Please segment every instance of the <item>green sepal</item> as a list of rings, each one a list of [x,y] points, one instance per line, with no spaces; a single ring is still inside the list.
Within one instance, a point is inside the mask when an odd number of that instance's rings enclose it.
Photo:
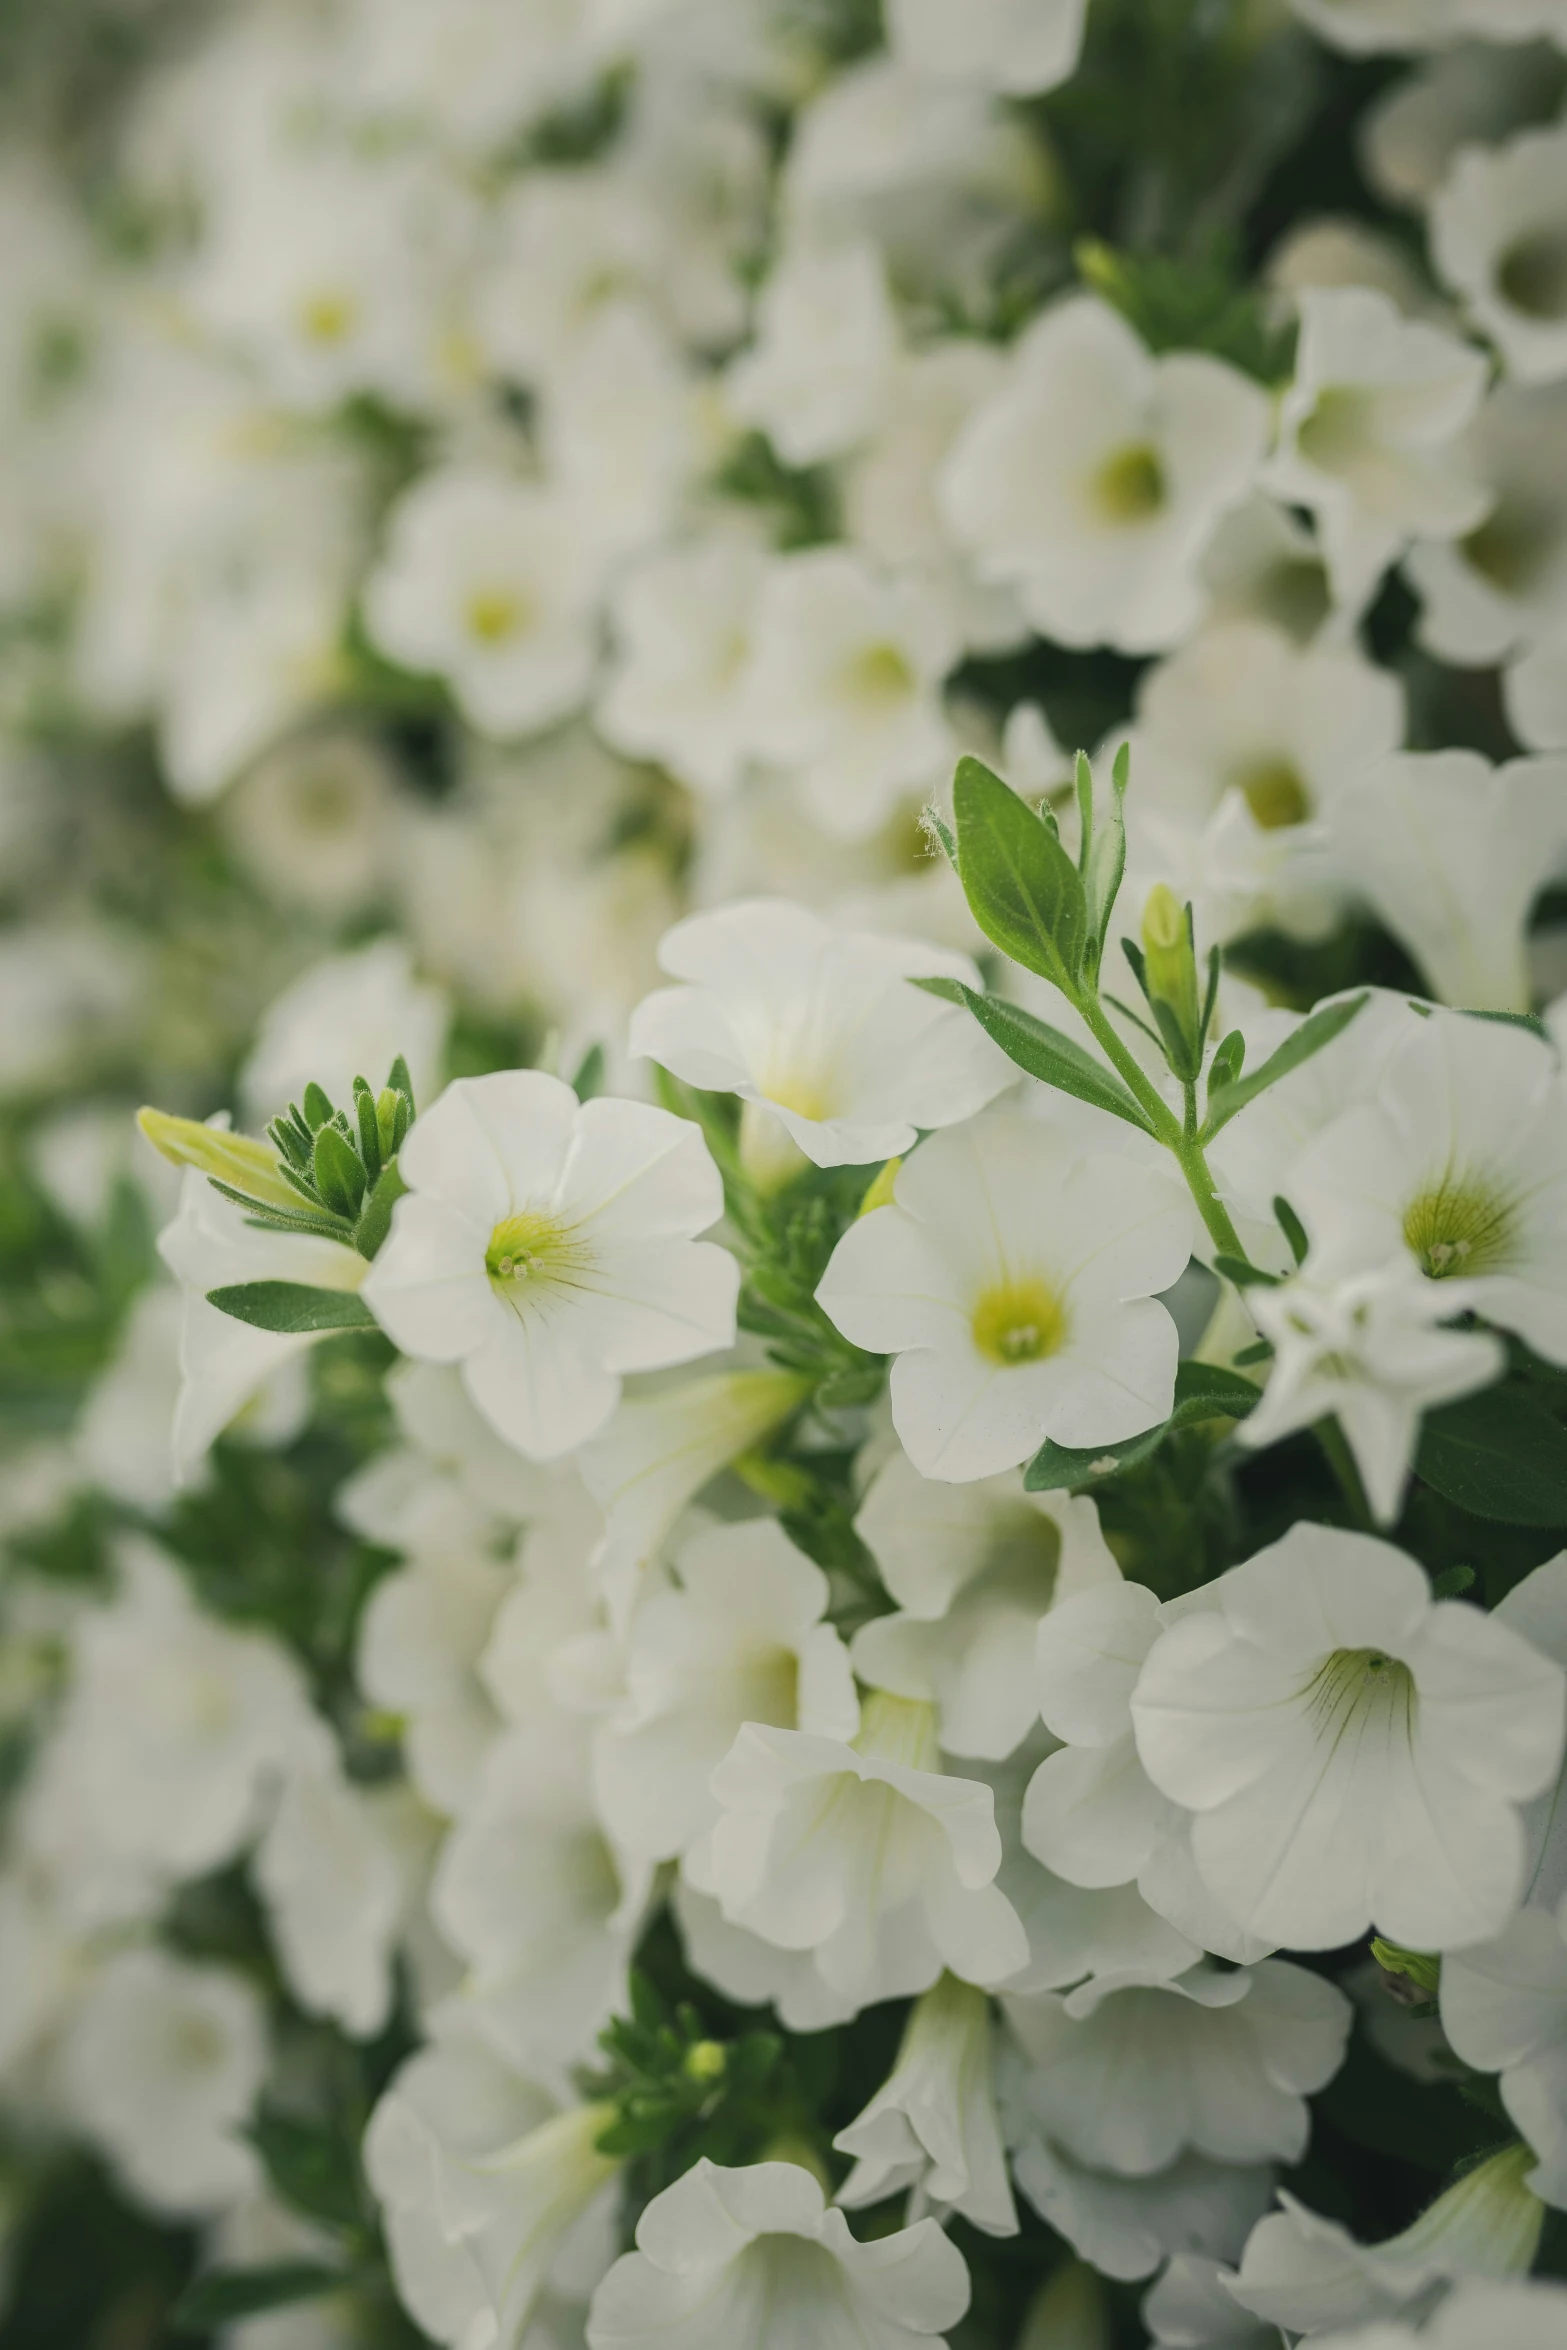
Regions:
[[[373,1261],[387,1237],[396,1201],[408,1191],[395,1158],[385,1165],[367,1196],[352,1235],[352,1244],[361,1255]]]
[[[1177,1369],[1173,1410],[1167,1420],[1120,1442],[1096,1448],[1067,1448],[1047,1441],[1026,1467],[1024,1479],[1026,1491],[1072,1490],[1093,1486],[1148,1459],[1171,1433],[1210,1419],[1246,1417],[1260,1398],[1260,1389],[1234,1371],[1194,1361],[1183,1361]]]
[[[1546,1409],[1533,1388],[1511,1379],[1435,1410],[1426,1416],[1414,1464],[1416,1475],[1439,1494],[1474,1516],[1502,1524],[1552,1528],[1567,1527],[1567,1429]]]
[[[342,2289],[349,2281],[343,2272],[314,2261],[296,2260],[251,2267],[214,2271],[197,2279],[181,2296],[168,2321],[174,2331],[189,2334],[207,2333],[253,2315],[315,2299]]]
[[[1090,785],[1080,864],[1085,889],[1089,941],[1087,962],[1096,976],[1101,964],[1110,923],[1124,876],[1126,860],[1124,805],[1130,770],[1130,746],[1123,742],[1113,762],[1110,806],[1103,823],[1094,823]],[[1089,764],[1080,752],[1078,776],[1079,800],[1083,805],[1083,779]]]
[[[375,1098],[366,1080],[356,1076],[353,1088],[353,1100],[358,1133],[359,1154],[363,1164],[368,1185],[373,1187],[381,1172],[382,1152]]]
[[[1067,1036],[1006,999],[982,994],[955,979],[918,979],[911,983],[943,1000],[965,1006],[1012,1061],[1035,1078],[1115,1116],[1151,1135],[1154,1131],[1144,1111],[1120,1079]]]
[[[1214,1138],[1237,1112],[1314,1056],[1346,1029],[1368,1000],[1364,993],[1345,1001],[1320,1007],[1249,1076],[1241,1075],[1223,1086],[1216,1101],[1209,1082],[1207,1116],[1198,1140],[1205,1145]]]
[[[365,1194],[366,1170],[352,1144],[334,1122],[321,1126],[316,1135],[313,1162],[313,1175],[317,1192],[327,1208],[351,1222],[357,1219]]]
[[[1083,882],[1053,827],[976,758],[966,757],[959,762],[953,787],[960,877],[971,912],[984,934],[1012,959],[1072,995],[1082,968],[1087,944],[1087,908]]]
[[[312,1135],[328,1123],[334,1115],[333,1105],[329,1097],[318,1083],[312,1081],[304,1088],[303,1111],[306,1122]]]
[[[370,1310],[354,1292],[331,1290],[280,1280],[267,1280],[220,1287],[206,1293],[207,1301],[221,1311],[250,1326],[279,1334],[302,1335],[376,1326]]]
[[[1208,1076],[1208,1094],[1211,1105],[1215,1094],[1238,1080],[1243,1069],[1245,1056],[1245,1040],[1240,1030],[1231,1030],[1216,1047]]]

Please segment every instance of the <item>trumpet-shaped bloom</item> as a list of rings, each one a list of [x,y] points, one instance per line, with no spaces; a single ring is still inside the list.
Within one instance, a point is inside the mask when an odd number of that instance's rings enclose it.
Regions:
[[[1567,231],[1567,131],[1556,126],[1524,132],[1499,148],[1473,147],[1462,151],[1431,207],[1432,252],[1441,275],[1461,296],[1476,326],[1497,346],[1509,375],[1524,383],[1548,382],[1567,375]]]
[[[925,1143],[898,1171],[892,1203],[861,1218],[841,1239],[817,1293],[835,1326],[860,1347],[897,1356],[891,1375],[893,1422],[917,1470],[956,1483],[998,1473],[1027,1459],[1047,1437],[1076,1448],[1110,1443],[1155,1424],[1170,1413],[1178,1348],[1175,1326],[1158,1299],[1189,1262],[1192,1228],[1189,1204],[1164,1170],[1080,1153],[1061,1133],[1021,1115],[993,1112]]]
[[[821,2188],[811,2173],[791,2162],[767,2162],[741,2170],[720,2169],[705,2158],[646,2206],[636,2228],[636,2250],[618,2261],[595,2293],[587,2325],[588,2350],[717,2350],[717,2345],[746,2345],[746,2350],[784,2350],[807,2339],[815,2350],[918,2350],[956,2324],[968,2305],[969,2283],[963,2260],[932,2219],[864,2245],[853,2239],[841,2212],[825,2207]]]
[[[713,797],[737,788],[754,754],[749,662],[756,604],[766,567],[761,549],[738,537],[658,553],[632,571],[617,588],[611,609],[619,659],[594,712],[596,724],[606,741],[629,756],[656,759],[693,791]]]
[[[989,1787],[941,1774],[931,1707],[876,1694],[868,1704],[854,1745],[797,1731],[746,1724],[710,1781],[723,1813],[707,1844],[688,1856],[687,1871],[698,1890],[716,1894],[726,1918],[789,1950],[809,1951],[825,1983],[861,2004],[928,1988],[943,1970],[985,1986],[1003,1980],[1026,1964],[1028,1947],[1015,1911],[993,1883],[1003,1855]]]
[[[1279,445],[1265,478],[1275,495],[1315,512],[1336,599],[1354,609],[1366,599],[1383,571],[1414,538],[1460,538],[1484,519],[1491,496],[1469,472],[1455,443],[1481,403],[1487,373],[1484,357],[1437,328],[1404,318],[1385,295],[1362,287],[1310,288],[1300,296],[1301,330],[1295,377],[1281,405]]]
[[[1494,501],[1484,522],[1463,540],[1422,542],[1411,549],[1404,568],[1424,603],[1418,631],[1421,643],[1440,659],[1465,668],[1524,654],[1567,620],[1567,386],[1526,386],[1504,382],[1493,389],[1465,437],[1464,447]],[[1535,747],[1532,734],[1515,726],[1520,740]]]
[[[979,984],[970,958],[922,943],[844,929],[785,901],[751,900],[678,923],[660,945],[660,962],[683,985],[654,992],[632,1015],[631,1049],[700,1088],[735,1092],[819,1166],[871,1164],[907,1151],[920,1131],[951,1126],[973,1115],[1013,1081],[1016,1070],[967,1013],[908,984],[914,978],[939,976]]]
[[[1011,380],[976,411],[944,467],[940,495],[949,523],[985,579],[1014,585],[1024,610],[1039,631],[1073,647],[1106,642],[1131,653],[1166,649],[1188,635],[1206,606],[1196,567],[1221,515],[1243,498],[1263,458],[1268,406],[1255,385],[1218,360],[1187,352],[1155,359],[1120,316],[1098,300],[1083,296],[1053,307],[1026,335],[1015,353]]]
[[[1006,1999],[1007,2020],[1031,2062],[1026,2096],[1030,2114],[1052,2142],[1081,2164],[1122,2175],[1148,2176],[1168,2168],[1182,2152],[1195,2151],[1222,2162],[1299,2161],[1310,2132],[1306,2096],[1324,2087],[1342,2063],[1354,2010],[1340,1990],[1301,1968],[1270,1958],[1251,1968],[1222,1972],[1206,1962],[1169,1981],[1110,1976],[1061,1996],[1046,1992]]]
[[[1198,1869],[1214,1894],[1249,1929],[1300,1948],[1337,1948],[1375,1925],[1410,1948],[1433,1950],[1481,1941],[1503,1924],[1522,1894],[1526,1853],[1519,1807],[1553,1780],[1562,1752],[1564,1693],[1562,1669],[1502,1625],[1462,1602],[1434,1602],[1424,1573],[1403,1552],[1360,1534],[1302,1524],[1211,1586],[1211,1606],[1165,1628],[1144,1662],[1131,1702],[1139,1755],[1157,1788],[1197,1815],[1191,1842]]]
[[[541,1072],[521,1071],[456,1082],[414,1125],[399,1159],[411,1195],[402,1199],[363,1293],[393,1342],[416,1358],[461,1364],[466,1392],[499,1433],[531,1459],[555,1459],[602,1428],[619,1398],[622,1374],[689,1360],[732,1343],[739,1267],[723,1248],[693,1241],[723,1210],[719,1174],[696,1127],[647,1105],[602,1099],[579,1105],[570,1087]]]
[[[754,342],[731,366],[725,388],[735,417],[766,432],[786,464],[805,467],[844,453],[873,428],[883,387],[896,357],[897,328],[880,253],[866,240],[833,246],[806,244],[784,255],[762,290]]]
[[[1567,2209],[1567,1901],[1557,1912],[1526,1906],[1495,1940],[1444,1958],[1440,1989],[1442,2026],[1455,2053],[1478,2071],[1498,2076],[1502,2102],[1536,2158],[1526,2184],[1545,2202]]]
[[[873,2203],[912,2188],[919,2202],[955,2212],[991,2235],[1016,2233],[1017,2216],[1007,2175],[993,2080],[992,2031],[986,1995],[971,1986],[944,1976],[912,2009],[893,2071],[859,2116],[833,2140],[839,2151],[855,2156],[855,2166],[837,2200],[851,2208]]]
[[[1091,1499],[1058,1493],[1026,1495],[1016,1474],[959,1487],[932,1485],[898,1452],[881,1469],[855,1522],[899,1611],[874,1619],[856,1633],[851,1653],[859,1678],[898,1695],[936,1702],[941,1745],[952,1754],[999,1760],[1015,1751],[1038,1719],[1033,1646],[1037,1626],[1048,1610],[1082,1590],[1121,1580]]]
[[[1406,1252],[1414,1257],[1438,1298],[1456,1293],[1461,1307],[1518,1334],[1549,1360],[1567,1363],[1567,1140],[1563,1117],[1564,1083],[1553,1049],[1521,1028],[1435,1011],[1412,1028],[1383,1064],[1377,1098],[1325,1126],[1302,1154],[1289,1190],[1312,1237],[1314,1259],[1326,1277],[1388,1264]]]
[[[1265,1395],[1235,1434],[1248,1449],[1259,1449],[1330,1414],[1337,1418],[1379,1522],[1390,1525],[1398,1516],[1425,1410],[1496,1380],[1506,1364],[1502,1344],[1488,1333],[1444,1328],[1467,1305],[1462,1283],[1433,1284],[1406,1250],[1382,1266],[1332,1279],[1317,1279],[1310,1266],[1275,1288],[1256,1287],[1247,1304],[1258,1331],[1274,1348]]]
[[[708,1783],[747,1721],[804,1731],[827,1738],[852,1738],[859,1727],[859,1708],[846,1649],[826,1617],[828,1581],[770,1519],[713,1528],[689,1541],[676,1560],[677,1587],[645,1598],[631,1622],[626,1663],[626,1700],[595,1741],[594,1786],[598,1807],[613,1836],[626,1849],[656,1860],[678,1855],[715,1823],[719,1809]]]
[[[1081,46],[1087,0],[981,0],[981,6],[958,17],[943,0],[889,0],[887,23],[889,46],[903,65],[914,75],[969,82],[1012,95],[1028,95],[1056,87],[1073,73]]]

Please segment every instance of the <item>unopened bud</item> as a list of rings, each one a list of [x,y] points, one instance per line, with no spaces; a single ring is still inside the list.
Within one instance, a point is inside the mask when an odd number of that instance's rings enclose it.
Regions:
[[[684,2059],[684,2070],[693,2081],[703,2084],[711,2084],[721,2078],[727,2067],[727,2050],[722,2043],[711,2040],[703,2040],[691,2045]]]
[[[376,1100],[376,1123],[383,1159],[390,1158],[396,1146],[396,1127],[402,1098],[395,1089],[388,1087],[382,1090]]]
[[[1188,915],[1168,887],[1160,883],[1150,891],[1143,910],[1142,943],[1145,962],[1144,982],[1151,1001],[1167,1006],[1184,1036],[1195,1046],[1200,1010],[1199,988]]]
[[[1439,1956],[1410,1950],[1379,1937],[1373,1937],[1370,1954],[1384,1974],[1412,1987],[1413,1994],[1422,2000],[1435,1998],[1440,1990],[1441,1961]]]
[[[144,1106],[138,1113],[138,1124],[145,1137],[165,1159],[176,1166],[191,1167],[264,1206],[298,1210],[302,1203],[299,1193],[283,1179],[277,1154],[263,1142]]]

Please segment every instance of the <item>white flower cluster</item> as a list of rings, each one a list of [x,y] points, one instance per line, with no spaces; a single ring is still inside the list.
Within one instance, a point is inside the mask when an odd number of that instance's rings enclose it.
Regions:
[[[198,2267],[173,2322],[242,2350],[335,2350],[420,2336],[449,2350],[1045,2350],[1141,2338],[1164,2350],[1548,2350],[1567,2315],[1567,1465],[1567,291],[1567,9],[1561,0],[1309,0],[1224,11],[1223,70],[1284,125],[1237,204],[1289,166],[1294,80],[1362,101],[1357,172],[1403,233],[1312,221],[1273,248],[1260,290],[1198,247],[1153,254],[1182,148],[1124,182],[1125,251],[1076,236],[1129,26],[1127,0],[253,0],[167,32],[115,120],[116,228],[93,234],[41,156],[0,179],[0,223],[28,262],[0,292],[0,821],[21,896],[0,937],[0,1100],[24,1137],[26,1222],[0,1150],[0,1419],[17,1323],[43,1424],[0,1467],[0,2237],[11,2169],[78,2144]],[[111,745],[79,885],[39,779]],[[203,1118],[148,1110],[130,1157],[127,1071]],[[41,1264],[30,1322],[4,1288],[29,1248]],[[51,1399],[97,1345],[74,1419]]]

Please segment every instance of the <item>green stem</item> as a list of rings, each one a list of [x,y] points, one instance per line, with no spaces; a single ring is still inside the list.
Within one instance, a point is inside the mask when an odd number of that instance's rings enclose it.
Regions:
[[[1098,1042],[1146,1114],[1156,1138],[1176,1157],[1208,1233],[1222,1253],[1248,1262],[1247,1253],[1220,1198],[1196,1133],[1183,1126],[1117,1033],[1096,998],[1085,992],[1076,1006]],[[1189,1108],[1195,1109],[1195,1088],[1188,1087]]]
[[[1314,1424],[1314,1430],[1355,1525],[1361,1531],[1375,1534],[1378,1529],[1355,1461],[1336,1419],[1328,1415]]]

